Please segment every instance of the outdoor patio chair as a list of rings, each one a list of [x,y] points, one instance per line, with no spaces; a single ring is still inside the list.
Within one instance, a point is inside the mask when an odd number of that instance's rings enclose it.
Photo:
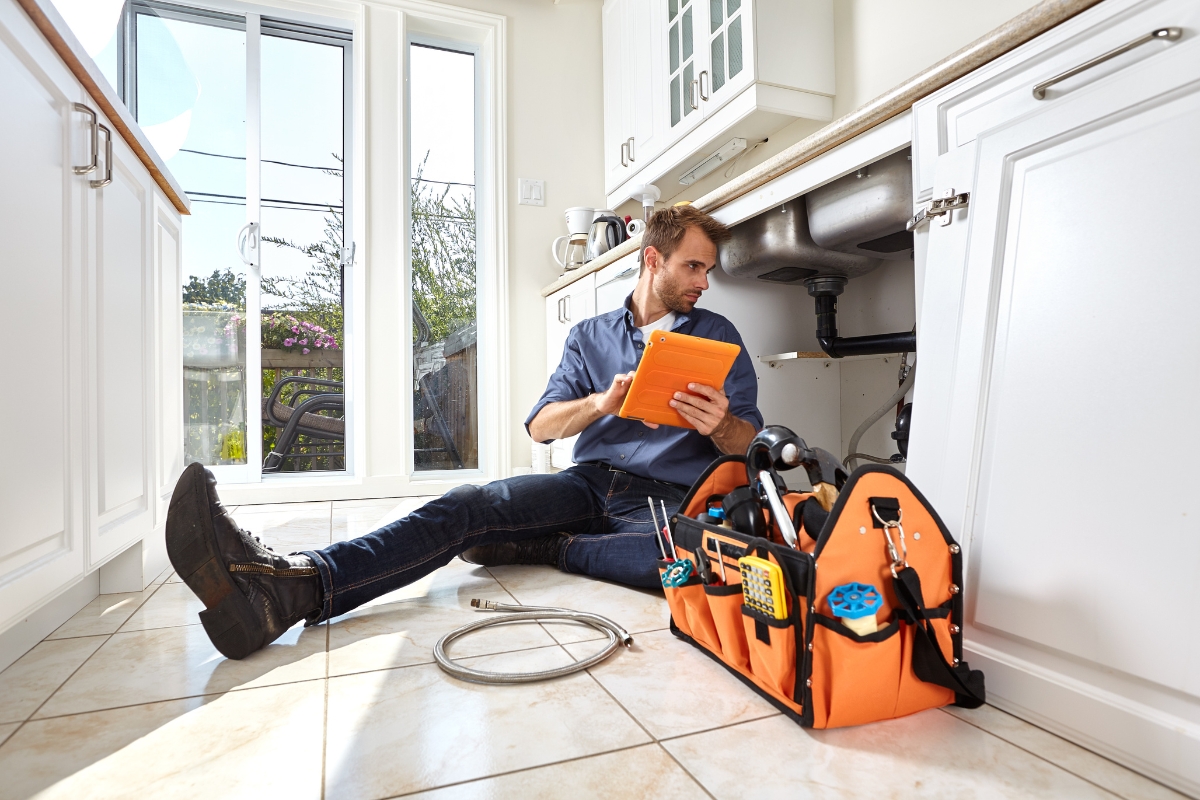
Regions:
[[[344,445],[340,452],[326,453],[291,453],[297,446],[298,437],[302,434],[313,440],[345,442],[344,397],[343,382],[289,375],[276,382],[269,395],[263,402],[264,423],[280,429],[273,451],[267,455],[262,468],[263,473],[279,472],[287,459],[293,459],[346,456]],[[279,400],[282,390],[290,384],[299,384],[286,405]],[[323,410],[333,410],[338,416],[329,416],[316,413]]]

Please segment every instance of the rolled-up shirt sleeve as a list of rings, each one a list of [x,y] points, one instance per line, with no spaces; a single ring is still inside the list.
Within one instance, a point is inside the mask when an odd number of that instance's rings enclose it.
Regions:
[[[544,407],[551,403],[577,399],[591,395],[595,390],[586,367],[579,343],[579,326],[575,326],[569,333],[559,365],[549,379],[546,389],[531,411],[524,423],[528,434],[530,424]],[[541,443],[549,443],[552,439]]]
[[[754,369],[753,362],[740,336],[734,328],[726,332],[726,340],[738,344],[741,349],[726,379],[724,390],[729,401],[729,410],[734,416],[752,423],[758,431],[764,427],[764,420],[757,406],[757,376]]]

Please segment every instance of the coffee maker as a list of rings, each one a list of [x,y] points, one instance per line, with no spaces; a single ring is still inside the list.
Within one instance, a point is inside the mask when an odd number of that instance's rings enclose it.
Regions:
[[[595,212],[591,207],[573,207],[566,209],[565,218],[569,233],[554,240],[551,250],[555,262],[566,271],[578,268],[586,262],[589,236]]]

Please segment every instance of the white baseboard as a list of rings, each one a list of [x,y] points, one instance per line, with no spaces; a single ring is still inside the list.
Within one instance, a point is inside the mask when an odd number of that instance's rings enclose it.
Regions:
[[[100,594],[99,587],[99,572],[96,571],[84,577],[25,618],[19,621],[0,635],[0,671],[6,668],[44,639]]]
[[[988,703],[1192,797],[1200,797],[1200,729],[1194,722],[1058,674],[985,646],[974,649],[968,642],[963,653],[973,669],[981,669],[985,672]]]

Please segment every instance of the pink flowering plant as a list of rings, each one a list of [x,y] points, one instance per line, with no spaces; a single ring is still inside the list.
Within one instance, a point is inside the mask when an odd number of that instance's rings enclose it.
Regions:
[[[301,320],[291,314],[280,312],[264,312],[262,318],[262,346],[266,348],[293,351],[299,350],[303,355],[319,349],[338,350],[339,346],[334,335],[318,324],[305,320]]]

